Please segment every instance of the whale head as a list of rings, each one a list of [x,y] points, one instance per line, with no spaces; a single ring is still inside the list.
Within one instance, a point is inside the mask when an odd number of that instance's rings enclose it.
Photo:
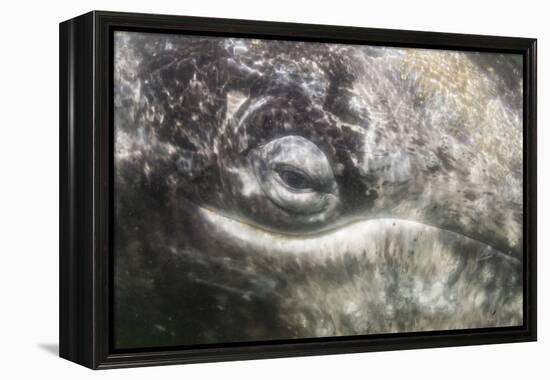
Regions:
[[[522,324],[522,221],[523,217],[522,104],[522,64],[512,55],[244,39],[179,36],[121,32],[115,35],[115,198],[117,227],[115,233],[115,280],[117,292],[117,341],[122,347],[137,344],[127,331],[139,331],[147,345],[172,345],[508,326]],[[151,311],[135,310],[138,300],[150,302]]]

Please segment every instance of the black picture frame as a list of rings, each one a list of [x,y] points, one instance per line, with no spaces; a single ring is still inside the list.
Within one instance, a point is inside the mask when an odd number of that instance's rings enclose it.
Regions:
[[[536,162],[536,39],[424,32],[208,18],[94,11],[60,23],[60,211],[60,356],[93,369],[314,355],[437,347],[535,341],[537,336],[536,253],[537,249]],[[137,350],[126,352],[114,352],[111,348],[112,245],[113,121],[113,34],[115,30],[149,31],[214,36],[236,36],[253,38],[346,43],[390,46],[514,53],[523,55],[524,79],[523,141],[524,189],[523,257],[524,269],[524,322],[522,326],[512,327],[323,338],[181,347],[168,350]]]

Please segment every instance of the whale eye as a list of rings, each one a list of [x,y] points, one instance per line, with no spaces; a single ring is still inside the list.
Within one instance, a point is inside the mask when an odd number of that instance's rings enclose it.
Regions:
[[[325,154],[312,142],[300,136],[286,136],[274,140],[252,151],[249,156],[257,179],[263,192],[275,205],[288,212],[298,214],[317,214],[322,212],[337,201],[338,191],[331,165]]]
[[[292,192],[292,190],[303,191],[312,191],[313,185],[312,181],[307,175],[303,173],[298,169],[285,166],[275,169],[279,177],[281,184],[288,187]]]

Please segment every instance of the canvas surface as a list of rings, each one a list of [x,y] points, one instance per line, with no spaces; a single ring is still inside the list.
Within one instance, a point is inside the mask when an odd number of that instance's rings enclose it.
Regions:
[[[492,327],[515,326],[523,324],[522,254],[523,236],[522,55],[159,34],[115,32],[114,51],[114,208],[114,348],[133,348]]]

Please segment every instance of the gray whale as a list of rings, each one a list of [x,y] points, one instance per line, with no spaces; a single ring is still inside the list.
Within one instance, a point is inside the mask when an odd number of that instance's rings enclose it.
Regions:
[[[512,55],[294,42],[116,32],[115,41],[115,343],[122,348],[493,327],[522,325],[522,274],[523,163],[522,158],[522,62]]]

